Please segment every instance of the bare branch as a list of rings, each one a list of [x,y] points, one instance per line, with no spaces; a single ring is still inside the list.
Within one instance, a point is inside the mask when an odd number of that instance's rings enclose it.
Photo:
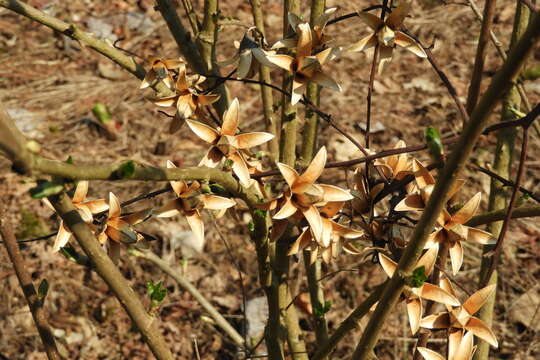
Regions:
[[[158,327],[158,320],[148,314],[138,296],[129,285],[127,281],[102,248],[99,242],[86,223],[82,219],[67,195],[64,193],[58,196],[54,196],[49,198],[56,211],[72,233],[81,247],[94,265],[96,271],[103,279],[118,299],[140,332],[144,340],[148,345],[155,357],[159,360],[172,360],[174,359]]]
[[[274,138],[269,143],[269,151],[275,161],[279,160],[279,136],[277,118],[274,114],[274,101],[272,92],[270,88],[261,84],[261,94],[263,105],[263,114],[266,126],[266,131],[274,135]],[[263,12],[261,2],[261,0],[250,0],[255,27],[265,36],[265,32]],[[259,78],[261,82],[270,83],[270,69],[265,66],[260,66],[259,73]]]
[[[99,39],[92,34],[82,30],[80,27],[74,24],[70,24],[47,14],[21,1],[15,0],[0,0],[0,6],[7,8],[44,25],[69,37],[107,57],[141,80],[145,78],[146,72],[140,64],[137,64],[133,57],[128,56],[118,49],[103,40]],[[158,93],[164,96],[172,94],[171,92],[162,82],[158,82],[154,88]]]
[[[156,0],[158,5],[157,7],[164,19],[182,54],[190,66],[199,74],[213,73],[218,76],[217,68],[215,69],[208,67],[190,33],[185,28],[177,13],[175,8],[170,0]],[[220,86],[216,89],[220,95],[220,99],[215,104],[216,111],[217,109],[221,116],[228,106],[228,96],[224,86]],[[213,86],[213,84],[208,84],[209,88]]]
[[[507,211],[506,209],[502,209],[493,211],[483,214],[475,216],[464,225],[475,227],[482,225],[487,224],[498,221],[504,220],[506,215]],[[538,217],[540,216],[540,206],[536,205],[537,206],[521,206],[514,209],[511,214],[513,219],[519,218]]]
[[[166,262],[154,253],[150,251],[142,251],[136,250],[132,253],[138,257],[145,259],[151,262],[176,281],[178,285],[191,294],[193,297],[210,316],[223,331],[233,340],[235,344],[241,347],[245,347],[246,345],[243,338],[230,324],[197,289],[197,288],[186,279],[177,271],[176,271]]]
[[[19,247],[11,226],[6,220],[4,213],[0,218],[0,232],[4,241],[5,246],[9,256],[32,315],[36,327],[40,336],[49,360],[60,360],[61,358],[57,349],[55,339],[48,322],[42,300],[40,300],[32,282],[32,278],[20,252]]]
[[[397,302],[405,284],[405,278],[410,275],[433,228],[437,218],[446,200],[447,195],[456,178],[458,172],[468,159],[492,111],[501,95],[511,84],[517,75],[523,62],[540,36],[540,16],[535,15],[522,39],[516,45],[509,54],[508,59],[494,77],[489,87],[476,107],[470,119],[467,123],[455,149],[451,154],[434,188],[427,205],[415,229],[399,263],[398,267],[390,281],[384,290],[380,301],[363,333],[352,358],[356,360],[367,360],[371,355],[383,325],[391,310]]]
[[[484,11],[481,31],[479,37],[475,61],[469,87],[466,108],[468,113],[472,112],[477,102],[479,95],[486,53],[487,45],[493,19],[496,2],[496,0],[486,0],[484,7]]]

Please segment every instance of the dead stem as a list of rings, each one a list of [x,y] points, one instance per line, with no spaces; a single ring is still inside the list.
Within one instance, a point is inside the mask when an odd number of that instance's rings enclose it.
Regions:
[[[39,298],[32,282],[32,278],[20,252],[19,247],[11,226],[7,221],[5,215],[5,209],[0,209],[2,215],[0,218],[0,231],[5,246],[24,295],[29,307],[37,329],[49,360],[60,360],[61,358],[58,352],[55,339],[47,320],[47,315],[43,306],[43,301]]]

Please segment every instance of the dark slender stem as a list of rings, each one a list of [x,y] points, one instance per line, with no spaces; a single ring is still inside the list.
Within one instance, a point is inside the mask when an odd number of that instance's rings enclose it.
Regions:
[[[532,50],[540,37],[540,16],[534,15],[524,35],[509,53],[506,61],[493,78],[491,83],[480,100],[464,129],[456,146],[449,156],[444,168],[434,187],[428,202],[411,236],[393,276],[386,285],[378,304],[365,328],[351,359],[360,360],[366,360],[373,357],[373,351],[383,326],[391,311],[397,303],[405,285],[406,277],[411,274],[420,256],[441,212],[458,174],[468,160],[491,114],[502,94],[508,89],[519,72],[526,57]]]
[[[466,109],[468,113],[472,112],[477,102],[479,95],[486,53],[487,46],[491,29],[496,2],[496,0],[486,0],[484,8],[483,19],[477,49],[471,80],[469,87]]]
[[[523,127],[523,138],[517,174],[514,186],[503,223],[497,242],[493,251],[493,258],[489,268],[484,278],[484,282],[481,287],[485,287],[497,267],[500,260],[502,248],[512,215],[522,179],[525,172],[525,165],[528,148],[528,127]]]
[[[213,226],[225,246],[230,261],[236,269],[238,275],[241,293],[242,293],[242,306],[243,326],[246,327],[248,326],[248,321],[246,316],[246,312],[247,294],[243,279],[242,271],[239,264],[234,256],[230,245],[227,239],[218,226],[216,217],[212,214],[210,214],[212,219]],[[247,348],[248,346],[247,332],[244,332],[244,344]]]
[[[125,201],[121,203],[121,207],[124,207],[132,204],[136,202],[144,200],[153,198],[159,195],[166,193],[173,191],[172,190],[170,186],[145,194],[142,194],[131,199]]]
[[[391,11],[388,6],[388,4],[389,0],[387,0],[383,0],[383,3],[381,9],[380,19],[383,21],[384,21],[387,11],[388,12],[390,13]],[[391,8],[393,0],[390,0],[391,1],[390,5]]]
[[[416,36],[408,31],[404,29],[403,32],[410,36],[418,42],[424,49],[426,53],[428,60],[439,77],[447,89],[450,95],[454,101],[457,107],[463,122],[466,123],[469,119],[469,115],[463,104],[460,99],[456,89],[448,77],[445,73],[440,67],[436,61],[430,48],[424,46]]]
[[[532,110],[523,117],[519,119],[512,121],[503,121],[488,127],[482,134],[486,134],[500,129],[511,127],[527,127],[531,125],[538,116],[540,116],[540,103],[538,103]]]
[[[6,220],[4,210],[0,220],[0,231],[7,251],[10,259],[31,312],[36,327],[40,336],[49,360],[60,360],[61,358],[58,352],[54,336],[48,323],[43,305],[43,301],[39,298],[32,282],[32,278],[20,252],[19,247],[11,226]]]
[[[372,62],[370,74],[368,90],[367,97],[367,113],[366,118],[365,141],[365,145],[368,149],[370,145],[371,111],[372,99],[373,88],[375,77],[377,71],[378,57],[380,49],[378,45],[377,45],[374,52]]]
[[[500,182],[505,186],[508,186],[515,187],[515,183],[511,181],[504,178],[490,170],[479,166],[472,166],[472,168],[485,174],[491,177]],[[531,191],[521,186],[520,185],[519,190],[519,191],[527,195],[531,198],[538,202],[540,202],[540,197]]]
[[[357,17],[359,13],[355,12],[352,12],[354,13],[349,13],[335,18],[329,21],[328,20],[327,26],[333,24],[352,18]],[[374,10],[383,8],[383,5],[374,5],[365,8],[360,11],[365,12],[372,11]],[[390,12],[391,10],[387,8],[383,9],[387,12]]]
[[[365,148],[358,143],[354,138],[345,131],[338,126],[333,120],[331,115],[322,111],[321,109],[314,104],[305,98],[304,98],[299,101],[303,104],[308,108],[314,112],[326,121],[335,129],[353,143],[363,154],[367,156],[368,154]],[[229,77],[224,77],[210,74],[205,76],[212,78],[217,78],[226,81],[236,81],[246,83],[257,84],[269,87],[273,89],[290,98],[291,97],[291,93],[275,85],[262,81],[250,79],[241,79]]]

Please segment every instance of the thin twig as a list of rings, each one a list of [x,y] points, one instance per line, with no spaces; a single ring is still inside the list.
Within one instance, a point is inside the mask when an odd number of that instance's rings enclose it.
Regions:
[[[38,296],[32,282],[32,278],[22,256],[11,226],[6,219],[5,214],[5,210],[1,209],[0,226],[0,231],[5,246],[24,295],[29,307],[35,324],[45,349],[45,351],[49,360],[60,360],[61,358],[58,352],[54,336],[49,325],[45,311],[43,302]]]
[[[502,44],[496,36],[493,31],[490,31],[490,38],[492,42],[496,48],[498,54],[504,62],[506,60],[506,53],[503,48]],[[524,86],[520,83],[517,83],[516,86],[524,107],[527,112],[531,110],[531,106],[528,99]],[[467,0],[471,8],[479,21],[481,22],[483,21],[483,17],[475,1],[473,0]],[[535,122],[533,126],[537,135],[540,135],[540,126]]]
[[[464,105],[461,101],[456,89],[448,77],[438,64],[434,57],[432,52],[429,47],[425,47],[415,35],[404,29],[403,28],[403,32],[410,36],[418,42],[424,49],[428,60],[439,77],[447,89],[450,95],[454,101],[457,107],[463,122],[464,123],[468,122],[469,118],[469,115]]]
[[[246,315],[247,294],[244,283],[243,278],[243,274],[239,264],[236,260],[234,256],[230,245],[227,239],[221,231],[218,226],[216,217],[211,213],[210,214],[214,228],[225,246],[231,262],[236,269],[239,279],[240,288],[242,295],[242,307],[243,311],[242,313],[244,325],[244,328],[247,328],[248,321]],[[244,334],[244,343],[247,347],[248,342],[247,339],[247,330]]]
[[[465,225],[473,227],[478,227],[476,226],[487,224],[498,221],[504,220],[506,213],[506,209],[501,209],[488,212],[483,214],[477,215],[470,219]],[[529,205],[524,205],[514,209],[512,213],[512,219],[521,218],[540,217],[540,206],[536,205],[533,206]]]
[[[358,16],[358,12],[352,12],[354,13],[349,13],[335,18],[329,21],[328,21],[327,25],[329,25],[337,23],[348,19],[353,18]],[[375,5],[364,8],[360,11],[367,12],[372,11],[378,9],[382,9],[384,5]],[[391,12],[391,10],[387,8],[384,10],[387,12]]]
[[[173,356],[168,347],[158,326],[159,323],[157,319],[148,314],[146,310],[138,296],[129,285],[127,281],[119,270],[102,248],[89,226],[84,222],[72,203],[70,198],[64,193],[49,197],[49,200],[65,224],[94,265],[96,271],[107,284],[126,311],[148,345],[155,357],[159,360],[173,360]]]
[[[0,5],[34,21],[38,22],[77,41],[82,45],[94,50],[110,59],[141,80],[145,78],[146,72],[142,66],[136,62],[134,58],[126,55],[122,51],[117,49],[103,40],[99,39],[92,34],[83,30],[74,24],[70,24],[47,14],[19,0],[0,0]],[[161,82],[157,82],[154,88],[157,92],[164,96],[171,95],[171,91],[166,85]]]
[[[473,169],[479,171],[500,182],[505,186],[514,187],[515,187],[515,183],[511,181],[504,178],[492,171],[486,168],[478,166],[472,166]],[[533,192],[521,186],[519,186],[519,191],[528,196],[534,200],[538,202],[540,202],[540,197],[538,196]]]
[[[190,23],[194,36],[197,37],[199,33],[200,22],[199,21],[196,13],[194,10],[193,5],[191,0],[182,0],[182,4],[184,8],[185,13]]]
[[[244,339],[230,324],[198,290],[197,288],[186,279],[177,271],[172,268],[169,264],[154,253],[150,251],[145,251],[135,250],[131,252],[136,256],[150,261],[173,279],[185,290],[190,293],[193,297],[210,316],[216,323],[233,341],[237,345],[243,348],[246,346]]]
[[[528,132],[530,127],[536,118],[532,118],[529,123],[523,126],[523,135],[522,144],[518,168],[515,182],[514,183],[514,187],[508,206],[503,224],[493,252],[493,258],[489,268],[484,278],[483,288],[486,285],[497,266],[499,262],[504,241],[514,209],[514,205],[517,199],[517,194],[519,191],[520,185],[526,169],[525,163],[527,158],[529,134]],[[538,104],[533,111],[536,110],[540,113],[540,104]]]
[[[376,44],[373,56],[370,73],[368,89],[367,96],[367,106],[366,123],[365,136],[365,147],[369,149],[370,143],[371,119],[372,93],[373,93],[375,75],[377,71],[378,66],[380,47]],[[369,163],[366,163],[366,175],[367,173]],[[384,14],[384,11],[381,13]]]
[[[448,194],[456,179],[456,174],[464,165],[468,159],[485,126],[489,116],[503,92],[507,90],[519,72],[526,57],[530,53],[540,37],[540,16],[535,15],[523,37],[510,52],[506,61],[494,77],[490,85],[482,97],[466,125],[454,150],[449,157],[441,174],[433,189],[429,200],[410,239],[396,270],[384,290],[380,300],[367,325],[352,357],[355,360],[366,360],[370,358],[382,328],[390,312],[398,301],[405,285],[405,279],[412,273],[446,200]]]
[[[268,148],[271,155],[274,161],[279,160],[279,134],[278,130],[279,128],[278,119],[274,112],[274,101],[271,89],[265,86],[261,85],[261,92],[263,116],[264,116],[266,128],[266,132],[273,134],[274,138],[269,141]],[[266,36],[264,22],[264,17],[261,0],[250,0],[254,22],[257,29],[262,35],[264,40]],[[264,66],[260,66],[259,71],[259,80],[269,83],[271,81],[270,68]]]
[[[477,50],[469,87],[466,105],[466,109],[468,113],[472,112],[477,102],[479,96],[483,70],[486,53],[487,45],[493,19],[496,2],[496,0],[486,0],[484,8],[483,20],[478,42]]]

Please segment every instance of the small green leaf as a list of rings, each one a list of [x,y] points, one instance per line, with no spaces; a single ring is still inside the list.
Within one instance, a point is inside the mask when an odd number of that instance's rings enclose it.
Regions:
[[[438,129],[431,127],[427,127],[425,131],[425,135],[426,141],[430,154],[435,162],[442,162],[443,160],[444,149]]]
[[[94,115],[100,122],[104,124],[111,123],[113,122],[111,114],[104,103],[98,102],[96,102],[92,108],[92,111]]]
[[[155,283],[151,280],[150,279],[147,283],[147,293],[150,298],[152,303],[152,307],[157,307],[164,299],[167,293],[166,289],[162,288],[163,284],[162,281]]]
[[[314,314],[318,317],[322,317],[331,310],[331,305],[332,305],[330,301],[325,301],[325,303],[319,307],[315,307],[314,310]]]
[[[74,163],[73,159],[71,155],[69,155],[65,162],[68,164],[72,164]]]
[[[226,159],[224,163],[224,168],[227,169],[231,169],[234,163],[232,160],[228,159]]]
[[[411,286],[414,287],[419,287],[423,285],[423,284],[427,279],[427,277],[425,273],[425,266],[420,266],[413,271],[411,278]]]
[[[118,170],[118,176],[121,178],[130,178],[134,175],[135,171],[135,164],[134,162],[130,160],[120,165],[120,166]]]
[[[255,209],[254,211],[254,215],[258,217],[264,218],[265,217],[267,212],[264,210],[259,209]]]
[[[43,302],[48,293],[49,287],[48,281],[45,279],[43,279],[40,283],[38,287],[37,296],[38,294],[38,299],[42,302]]]
[[[253,221],[249,221],[247,225],[248,229],[249,232],[253,232],[255,229],[255,227]]]
[[[35,199],[39,199],[54,195],[61,193],[64,189],[63,184],[57,182],[47,181],[38,181],[37,186],[30,189],[30,193],[31,197]]]
[[[78,254],[75,249],[68,245],[68,246],[60,248],[60,253],[70,261],[77,263],[78,261]]]
[[[201,192],[204,194],[208,194],[212,193],[212,189],[210,185],[206,184],[202,184],[201,187]]]
[[[90,264],[88,257],[79,253],[68,243],[65,247],[61,247],[60,249],[60,253],[70,261],[80,265],[87,266],[91,265]]]

